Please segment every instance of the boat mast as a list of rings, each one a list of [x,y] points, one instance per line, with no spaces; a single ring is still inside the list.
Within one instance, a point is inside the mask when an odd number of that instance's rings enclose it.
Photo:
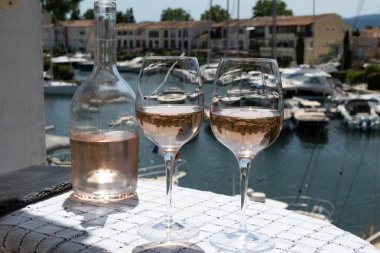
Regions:
[[[237,29],[236,44],[237,58],[239,55],[239,38],[240,32],[239,34],[240,26],[240,0],[237,0]]]
[[[211,13],[212,9],[212,0],[210,0],[209,12],[208,23],[208,37],[207,44],[208,42],[207,49],[207,58],[206,60],[208,65],[209,63],[211,47],[211,31],[212,17]]]
[[[278,58],[276,57],[276,53],[277,35],[277,13],[276,15],[277,0],[273,0],[272,11],[272,58],[274,59]]]
[[[229,0],[227,0],[227,11],[226,28],[226,39],[224,56],[226,57],[228,56],[229,44]]]

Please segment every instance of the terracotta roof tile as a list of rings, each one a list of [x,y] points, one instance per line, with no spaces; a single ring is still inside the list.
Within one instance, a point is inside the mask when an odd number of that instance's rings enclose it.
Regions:
[[[65,27],[86,27],[93,26],[94,21],[92,20],[70,20],[68,21],[63,21],[59,22],[59,24]]]
[[[337,15],[335,14],[320,14],[322,15],[308,16],[277,16],[277,26],[302,26],[309,25],[313,23],[315,19],[319,19],[332,15]],[[254,26],[258,27],[263,26],[271,26],[273,22],[273,18],[270,16],[267,16],[263,17],[257,17],[250,19],[241,19],[239,22],[239,26],[244,27]],[[215,23],[211,26],[214,28],[222,27],[226,25],[226,21],[222,21],[224,22]],[[232,26],[237,25],[237,20],[229,20],[229,25]]]
[[[206,21],[160,21],[162,22],[141,23],[129,23],[117,24],[116,27],[117,30],[124,30],[122,29],[134,30],[142,28],[149,30],[168,29],[178,29],[191,28],[196,26],[199,24],[205,24],[208,22]]]

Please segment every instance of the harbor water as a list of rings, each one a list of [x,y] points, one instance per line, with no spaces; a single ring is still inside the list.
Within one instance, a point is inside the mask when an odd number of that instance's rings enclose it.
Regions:
[[[268,198],[277,198],[287,196],[298,196],[303,195],[328,200],[334,204],[335,210],[332,219],[332,223],[337,226],[361,237],[367,235],[371,226],[378,230],[380,229],[380,132],[364,132],[349,130],[342,122],[340,118],[330,120],[327,131],[307,132],[291,129],[284,130],[274,144],[258,154],[253,163],[249,180],[249,187],[259,192],[264,192]],[[179,157],[187,161],[177,169],[187,174],[179,180],[179,186],[229,195],[239,194],[239,174],[237,162],[232,153],[215,139],[209,127],[208,122],[204,121],[199,134],[181,149]],[[68,128],[69,108],[71,100],[71,96],[45,96],[45,119],[46,125],[55,125],[52,129],[46,133],[64,136],[68,136]],[[162,156],[153,152],[154,147],[152,143],[141,135],[140,143],[139,168],[163,164]],[[136,92],[138,74],[122,73],[124,77]],[[212,84],[204,84],[205,104],[209,105]],[[78,79],[84,79],[89,74],[84,72],[77,72]]]

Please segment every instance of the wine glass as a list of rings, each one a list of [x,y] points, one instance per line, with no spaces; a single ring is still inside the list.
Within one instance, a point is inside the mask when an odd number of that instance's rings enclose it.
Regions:
[[[235,231],[223,231],[211,236],[210,241],[213,246],[221,250],[232,252],[264,252],[274,248],[274,241],[270,236],[256,232],[247,230],[246,219],[246,213],[247,201],[246,196],[249,172],[253,160],[258,153],[275,141],[281,130],[283,118],[283,99],[280,75],[276,61],[271,59],[235,58],[225,58],[220,61],[214,84],[210,109],[210,124],[214,135],[220,142],[233,152],[238,161],[240,170],[241,212],[240,227]]]
[[[197,59],[193,57],[167,57],[151,56],[144,59],[139,76],[138,87],[138,92],[136,100],[136,114],[137,120],[145,136],[158,146],[160,151],[164,158],[166,175],[166,214],[163,220],[158,222],[154,221],[140,226],[138,230],[138,234],[146,239],[158,242],[179,241],[191,238],[197,236],[199,232],[197,227],[185,222],[174,221],[172,213],[172,190],[174,165],[175,157],[180,148],[197,134],[200,128],[203,115],[203,91],[199,66]]]

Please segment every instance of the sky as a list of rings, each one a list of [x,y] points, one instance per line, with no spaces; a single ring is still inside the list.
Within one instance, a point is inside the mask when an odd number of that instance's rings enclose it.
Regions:
[[[293,10],[294,15],[313,15],[313,1],[315,1],[315,14],[328,13],[336,13],[344,18],[356,16],[358,12],[360,15],[375,14],[380,14],[380,0],[284,0],[287,6],[287,8]],[[117,0],[117,10],[120,11],[125,12],[127,8],[133,8],[134,15],[137,22],[146,21],[159,21],[162,10],[169,8],[181,8],[188,12],[194,20],[199,20],[202,13],[210,7],[210,0]],[[240,18],[252,18],[252,8],[255,4],[257,0],[240,0]],[[232,15],[233,19],[237,17],[237,6],[238,0],[229,0],[229,11]],[[82,15],[87,9],[93,8],[93,0],[82,0],[80,7]],[[227,0],[212,0],[213,5],[220,5],[222,8],[227,9]],[[360,11],[358,10],[359,2],[364,2]]]

